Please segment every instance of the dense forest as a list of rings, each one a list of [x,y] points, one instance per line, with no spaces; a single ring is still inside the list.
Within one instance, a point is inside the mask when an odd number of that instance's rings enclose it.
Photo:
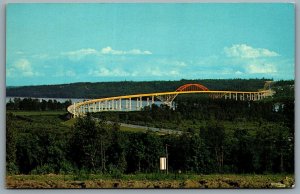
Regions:
[[[258,89],[262,89],[265,83],[266,79],[208,79],[204,80],[190,80],[168,81],[159,81],[137,82],[132,81],[114,82],[106,82],[92,83],[88,82],[82,83],[78,83],[55,85],[27,86],[17,87],[7,87],[6,92],[7,97],[28,97],[69,98],[96,98],[116,96],[123,95],[127,95],[141,93],[163,92],[170,91],[175,91],[179,87],[185,84],[192,83],[199,83],[205,86],[210,90],[228,90],[251,91],[257,91]]]
[[[7,111],[7,173],[12,174],[40,174],[57,173],[61,174],[80,173],[93,173],[108,174],[119,177],[123,174],[140,173],[154,173],[159,172],[159,157],[166,155],[166,145],[168,150],[169,166],[169,171],[173,173],[179,172],[200,174],[221,173],[294,173],[294,93],[293,82],[282,81],[276,83],[272,86],[276,93],[274,97],[254,102],[248,102],[229,100],[213,100],[195,95],[187,96],[183,95],[176,100],[176,109],[171,109],[165,105],[148,107],[140,111],[128,112],[97,113],[80,118],[73,119],[74,124],[67,126],[62,116],[46,115],[31,116],[26,114],[22,115]],[[120,129],[120,122],[132,123],[159,127],[182,131],[181,135],[169,134],[160,135],[152,131],[140,132],[128,132]],[[12,101],[9,106],[14,107]],[[16,110],[21,110],[16,106]]]
[[[66,100],[66,101],[62,103],[54,99],[54,100],[49,99],[49,100],[29,98],[22,98],[24,99],[19,98],[15,98],[11,99],[11,97],[8,102],[6,104],[6,109],[9,110],[21,110],[34,111],[32,110],[39,111],[48,111],[59,110],[63,110],[65,111],[68,106],[72,104],[72,101],[70,100]]]

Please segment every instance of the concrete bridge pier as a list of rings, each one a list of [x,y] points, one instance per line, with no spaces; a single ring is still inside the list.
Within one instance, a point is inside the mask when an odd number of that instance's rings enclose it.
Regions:
[[[143,105],[142,97],[140,97],[140,111],[142,109]]]

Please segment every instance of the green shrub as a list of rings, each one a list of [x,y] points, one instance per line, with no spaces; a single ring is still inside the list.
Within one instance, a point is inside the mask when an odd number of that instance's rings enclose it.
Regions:
[[[8,163],[6,167],[6,170],[8,171],[6,171],[8,175],[12,175],[20,173],[19,172],[17,165],[14,163]]]
[[[83,168],[84,169],[76,169],[75,172],[74,180],[77,181],[82,181],[90,179],[90,172],[88,170]]]
[[[114,165],[109,165],[108,167],[108,171],[110,175],[113,179],[121,179],[122,177],[122,172]]]
[[[68,161],[63,161],[62,163],[61,161],[60,169],[60,173],[63,174],[71,174],[75,171],[73,165]]]
[[[53,165],[51,164],[45,164],[41,166],[38,166],[30,172],[32,173],[30,174],[46,174],[55,173],[55,169]]]

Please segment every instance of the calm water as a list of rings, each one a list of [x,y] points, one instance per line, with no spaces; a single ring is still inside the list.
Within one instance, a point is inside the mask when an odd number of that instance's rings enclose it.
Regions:
[[[44,100],[48,101],[49,100],[53,100],[51,101],[55,100],[59,102],[63,103],[68,100],[71,100],[73,104],[75,101],[75,103],[84,101],[85,100],[90,100],[88,99],[71,98],[31,98],[34,99],[39,99],[40,101]],[[9,102],[10,98],[13,101],[14,98],[21,98],[19,99],[30,98],[28,97],[6,97],[6,103]]]
[[[54,101],[55,100],[59,102],[63,103],[68,100],[71,100],[73,104],[75,101],[75,103],[82,102],[86,100],[91,100],[89,99],[71,98],[31,98],[34,99],[38,99],[39,101],[46,100],[46,101],[50,100]],[[131,102],[132,111],[133,110],[138,110],[137,105],[137,101],[133,99]],[[6,103],[10,101],[8,100],[12,100],[12,102],[14,98],[21,98],[19,99],[30,98],[28,97],[6,97]],[[127,110],[126,107],[126,100],[122,100],[121,104],[122,108],[122,110]],[[155,103],[155,104],[159,106],[163,103],[160,101],[156,100]],[[143,107],[147,105],[147,101],[145,100],[143,100],[142,105],[143,103]],[[151,105],[151,101],[149,101],[150,106]],[[127,105],[128,107],[128,103],[127,101]],[[119,102],[120,101],[116,102],[119,103]],[[115,104],[114,106],[116,106]]]

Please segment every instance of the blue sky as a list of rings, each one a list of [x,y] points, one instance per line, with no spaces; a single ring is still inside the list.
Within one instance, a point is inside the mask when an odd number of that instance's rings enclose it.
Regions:
[[[11,86],[53,84],[80,82],[124,81],[197,79],[254,78],[294,79],[295,47],[294,4],[234,4],[8,4],[6,11],[7,15],[6,28],[6,85]]]

